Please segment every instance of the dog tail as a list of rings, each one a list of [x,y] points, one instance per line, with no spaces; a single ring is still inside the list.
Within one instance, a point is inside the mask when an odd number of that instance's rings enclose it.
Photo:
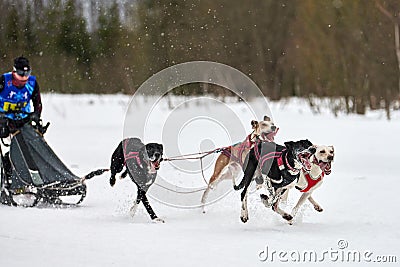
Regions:
[[[94,177],[94,176],[98,176],[104,173],[105,172],[109,171],[109,169],[100,169],[93,171],[83,177],[82,180],[88,180]]]

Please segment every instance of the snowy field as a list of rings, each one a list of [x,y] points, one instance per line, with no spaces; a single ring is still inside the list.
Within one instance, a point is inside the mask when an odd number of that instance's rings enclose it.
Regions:
[[[128,179],[118,181],[114,188],[110,188],[107,173],[88,181],[88,195],[81,205],[74,207],[52,207],[43,205],[35,208],[20,208],[0,206],[0,266],[207,266],[280,266],[299,262],[303,265],[340,266],[397,266],[400,261],[399,194],[398,169],[400,162],[400,112],[393,112],[391,121],[387,121],[383,112],[370,112],[365,116],[341,115],[337,118],[327,111],[320,114],[313,114],[305,102],[295,99],[289,101],[270,104],[274,120],[280,130],[276,138],[277,143],[307,138],[316,144],[334,145],[336,153],[331,175],[326,177],[322,186],[314,192],[314,197],[325,210],[321,213],[316,213],[308,203],[302,209],[294,225],[289,225],[275,213],[262,205],[257,194],[249,195],[249,221],[244,225],[240,220],[240,192],[229,191],[227,196],[207,207],[207,211],[204,215],[199,208],[175,208],[151,199],[151,204],[158,215],[165,220],[165,224],[152,223],[142,205],[133,219],[128,212],[136,193],[135,185]],[[48,94],[42,96],[44,104],[43,119],[52,123],[45,136],[47,141],[61,159],[75,174],[82,176],[95,169],[108,167],[111,154],[123,136],[124,120],[130,97],[120,95],[100,96],[88,95],[66,96]],[[192,138],[220,131],[210,126],[197,129],[194,122],[192,131],[182,132],[177,144],[181,153],[197,152],[202,148],[230,145],[244,138],[233,137],[230,141],[212,134],[216,144],[203,143],[190,146]],[[197,186],[205,186],[201,174],[187,174],[180,172],[169,163],[163,162],[159,174],[182,183],[189,181]],[[147,141],[157,141],[157,133],[162,132],[162,119],[168,115],[168,108],[163,105],[150,121],[148,135],[155,134]],[[218,106],[188,104],[175,111],[192,117],[204,110],[219,113]],[[232,102],[229,107],[239,113],[250,133],[250,119],[254,119],[246,111],[242,104]],[[284,210],[290,211],[299,194],[293,191]],[[141,107],[145,102],[138,101],[135,105],[135,116],[148,116],[141,113]],[[200,202],[200,195],[182,197],[191,204],[196,199]],[[231,188],[231,181],[225,181],[221,188]],[[353,253],[361,255],[359,259],[347,255]],[[307,253],[318,256],[309,260]],[[209,176],[211,169],[207,168],[205,175]],[[397,263],[382,263],[396,259]],[[166,152],[175,150],[166,146]],[[164,138],[176,138],[167,134]],[[166,156],[176,155],[172,152]]]

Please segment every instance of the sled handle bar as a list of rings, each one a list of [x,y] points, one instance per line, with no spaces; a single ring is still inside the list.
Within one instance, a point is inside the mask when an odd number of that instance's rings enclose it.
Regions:
[[[32,115],[36,113],[34,112],[29,112],[18,110],[13,110],[9,111],[0,111],[0,117],[5,117],[6,114],[23,114],[28,115],[29,120],[35,122],[37,128],[41,134],[44,134],[47,130],[50,124],[50,122],[47,122],[46,125],[43,126],[42,121],[40,118],[32,118]]]
[[[34,113],[35,115],[35,112],[29,112],[17,110],[12,110],[10,111],[0,111],[0,117],[4,116],[8,114],[12,114],[16,115],[19,114],[24,115],[28,115],[29,119],[33,119],[31,118]]]
[[[35,113],[33,112],[28,112],[20,110],[14,110],[6,111],[2,110],[4,111],[0,111],[0,114],[23,114],[30,115]]]

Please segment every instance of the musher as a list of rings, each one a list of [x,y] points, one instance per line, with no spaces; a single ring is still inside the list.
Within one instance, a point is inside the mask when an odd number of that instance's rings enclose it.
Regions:
[[[21,56],[14,59],[13,68],[11,72],[5,73],[0,77],[0,138],[6,138],[17,131],[26,124],[34,121],[39,125],[42,109],[42,105],[39,87],[36,77],[31,75],[31,67],[27,58]],[[11,163],[9,159],[9,151],[2,157],[3,166],[8,177],[11,175]],[[37,169],[28,152],[25,156],[26,156],[27,163],[31,169]],[[25,141],[21,140],[22,150],[27,151]],[[33,106],[33,114],[30,101],[31,102]]]
[[[28,58],[21,56],[14,59],[13,71],[5,73],[1,76],[0,81],[0,137],[3,138],[8,137],[9,133],[13,133],[31,120],[36,121],[40,120],[42,109],[42,104],[40,94],[39,85],[35,78],[37,77],[31,75],[31,69]],[[32,113],[30,101],[32,101],[33,109],[33,113],[29,117],[27,113]],[[21,114],[17,112],[21,110]]]

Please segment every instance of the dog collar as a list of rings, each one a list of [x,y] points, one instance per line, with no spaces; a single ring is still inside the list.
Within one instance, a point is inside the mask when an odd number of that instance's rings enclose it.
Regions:
[[[299,174],[300,170],[292,167],[289,163],[287,156],[288,154],[288,150],[285,154],[285,162],[288,169],[288,171],[291,175],[295,175]],[[282,160],[283,154],[278,160],[278,165],[281,170],[283,170],[285,168],[285,164],[283,162],[283,158]],[[281,166],[279,166],[279,161],[281,161]]]

